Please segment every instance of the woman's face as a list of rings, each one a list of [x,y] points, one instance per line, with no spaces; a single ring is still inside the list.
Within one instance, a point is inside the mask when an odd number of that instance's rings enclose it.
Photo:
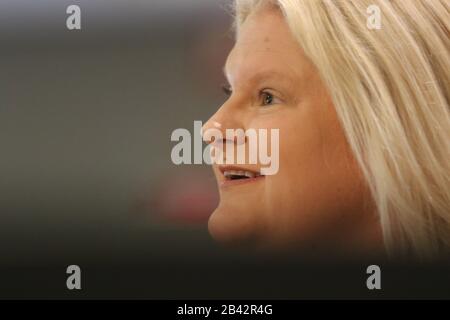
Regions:
[[[279,129],[279,171],[275,174],[253,179],[241,180],[237,183],[228,183],[221,166],[213,165],[220,191],[220,203],[209,219],[209,230],[213,237],[222,242],[254,245],[265,248],[286,248],[297,247],[309,249],[332,245],[343,249],[366,248],[378,248],[382,247],[380,230],[368,192],[345,138],[329,95],[316,70],[293,37],[281,13],[274,8],[265,8],[251,14],[239,30],[239,36],[226,62],[225,71],[231,90],[229,98],[205,125],[203,129],[218,128],[223,131],[227,129]],[[239,169],[257,172],[264,166],[258,164],[234,165]],[[226,140],[226,148],[235,147],[236,141]]]

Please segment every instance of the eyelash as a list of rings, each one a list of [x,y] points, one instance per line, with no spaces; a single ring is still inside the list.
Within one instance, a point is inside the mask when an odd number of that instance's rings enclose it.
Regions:
[[[260,99],[264,97],[264,96],[269,97],[271,97],[272,100],[275,99],[274,95],[269,92],[265,91],[266,90],[261,90],[259,93],[259,95]],[[223,85],[222,88],[223,91],[228,97],[232,95],[233,91],[232,92],[231,86],[227,85]],[[263,106],[268,106],[273,105],[273,103],[269,104],[266,104],[262,103]]]

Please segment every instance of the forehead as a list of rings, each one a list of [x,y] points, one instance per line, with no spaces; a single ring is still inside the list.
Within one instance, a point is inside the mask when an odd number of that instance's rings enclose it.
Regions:
[[[247,78],[255,73],[274,74],[281,73],[294,75],[302,72],[306,66],[307,62],[299,45],[293,36],[282,14],[277,8],[271,7],[264,7],[252,13],[240,27],[238,31],[238,36],[234,47],[230,53],[227,59],[224,70],[226,75],[230,81]]]

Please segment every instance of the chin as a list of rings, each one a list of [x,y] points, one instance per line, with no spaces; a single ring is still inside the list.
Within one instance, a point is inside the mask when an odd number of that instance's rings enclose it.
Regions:
[[[254,241],[256,232],[254,223],[251,223],[251,215],[248,215],[249,211],[232,209],[219,204],[219,207],[213,212],[208,221],[208,230],[212,238],[216,241],[226,246],[235,246]]]

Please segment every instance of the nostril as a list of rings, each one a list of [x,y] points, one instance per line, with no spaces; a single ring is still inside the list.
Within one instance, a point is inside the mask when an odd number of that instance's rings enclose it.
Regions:
[[[203,141],[208,144],[221,145],[224,143],[224,138],[222,133],[219,129],[213,128],[209,128],[203,132],[202,137]]]

